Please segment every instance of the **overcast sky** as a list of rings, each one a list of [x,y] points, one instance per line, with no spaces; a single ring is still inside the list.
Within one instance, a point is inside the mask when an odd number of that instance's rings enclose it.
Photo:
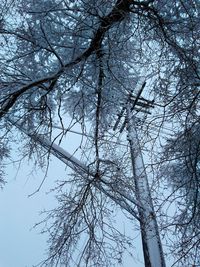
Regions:
[[[64,164],[53,156],[50,166],[48,176],[40,191],[29,198],[28,195],[34,192],[38,187],[44,176],[40,169],[30,174],[33,166],[30,166],[25,160],[18,171],[18,165],[10,164],[6,170],[7,174],[7,183],[0,192],[0,267],[31,267],[35,265],[45,258],[45,253],[47,236],[39,234],[41,229],[32,229],[35,223],[39,222],[42,217],[38,214],[43,210],[56,206],[56,202],[53,194],[47,194],[51,188],[53,188],[56,180],[60,178],[62,179],[67,176],[67,171]],[[129,255],[124,263],[123,267],[132,267],[134,266],[141,267],[145,266],[142,263],[136,262]],[[137,237],[134,241],[134,246],[138,249],[134,254],[136,258],[140,256],[141,258],[141,245]],[[74,149],[72,145],[78,145],[78,139],[69,137],[65,147]],[[129,233],[135,237],[139,234],[135,232],[131,228]],[[130,224],[129,224],[123,226],[129,228],[130,228]]]
[[[11,165],[7,170],[8,178],[8,182],[0,193],[0,267],[31,267],[45,258],[45,252],[47,236],[39,234],[39,229],[32,229],[35,223],[39,221],[42,217],[39,216],[40,211],[50,208],[56,205],[56,203],[52,194],[46,194],[53,186],[53,181],[58,174],[62,176],[67,174],[63,164],[58,161],[59,160],[54,159],[54,164],[50,168],[48,177],[39,193],[38,193],[31,197],[27,196],[35,190],[38,186],[43,177],[43,173],[40,171],[32,176],[29,175],[30,169],[25,163],[21,166],[21,169],[16,176],[17,169]],[[129,257],[126,260],[124,267],[143,266]],[[137,249],[140,245],[138,241],[134,241]]]
[[[31,197],[27,197],[39,186],[44,174],[40,171],[32,177],[29,176],[30,169],[24,163],[21,168],[16,177],[17,170],[11,165],[7,170],[8,178],[8,182],[0,193],[0,267],[30,267],[39,262],[44,257],[45,243],[47,237],[39,234],[39,229],[31,229],[35,223],[39,221],[42,217],[39,217],[39,213],[46,208],[53,207],[56,203],[52,194],[46,194],[53,185],[52,181],[56,174],[62,173],[64,165],[55,160],[54,168],[50,168],[50,173],[40,192]]]

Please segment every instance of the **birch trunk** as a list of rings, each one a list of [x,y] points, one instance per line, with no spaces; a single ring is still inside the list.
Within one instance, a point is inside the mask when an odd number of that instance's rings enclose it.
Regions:
[[[131,114],[131,109],[128,103],[127,112],[127,121],[128,139],[130,146],[130,150],[133,172],[133,176],[135,184],[136,197],[139,202],[138,210],[140,221],[141,236],[142,240],[143,251],[144,257],[145,267],[166,267],[160,237],[152,200],[144,164],[140,146],[135,124],[134,118]]]

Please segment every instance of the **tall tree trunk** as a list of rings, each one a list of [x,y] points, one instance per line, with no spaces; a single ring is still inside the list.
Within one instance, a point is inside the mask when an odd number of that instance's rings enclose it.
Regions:
[[[128,139],[130,146],[130,150],[133,172],[133,177],[135,184],[136,197],[139,202],[138,210],[140,221],[141,234],[143,249],[144,259],[145,263],[145,267],[166,267],[160,237],[152,200],[149,186],[142,155],[138,137],[135,124],[134,118],[131,113],[130,103],[128,103],[127,108],[127,121]]]

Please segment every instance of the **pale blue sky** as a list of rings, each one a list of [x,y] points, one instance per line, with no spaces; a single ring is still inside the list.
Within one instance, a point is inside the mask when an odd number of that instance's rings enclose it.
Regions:
[[[31,267],[43,259],[44,259],[45,255],[46,242],[47,236],[39,234],[39,229],[31,229],[35,223],[39,221],[41,217],[39,217],[39,212],[45,208],[47,209],[57,204],[56,203],[52,194],[45,194],[53,186],[53,182],[58,174],[62,176],[66,174],[64,165],[55,159],[54,165],[50,168],[48,177],[40,192],[31,197],[27,196],[34,191],[32,190],[37,188],[43,176],[40,170],[39,172],[32,177],[27,178],[30,168],[24,164],[21,167],[21,169],[18,173],[17,177],[15,177],[17,170],[11,166],[7,169],[8,177],[8,182],[0,193],[0,267]],[[123,266],[130,267],[142,267],[143,265],[129,258],[126,259],[126,264]],[[135,246],[140,250],[140,244],[136,238],[134,246]],[[138,252],[133,254],[137,257]]]
[[[17,169],[18,165],[14,166],[11,163],[6,170],[8,182],[0,192],[0,267],[31,267],[45,258],[45,254],[47,236],[38,234],[40,229],[32,229],[35,223],[39,222],[43,218],[38,215],[43,210],[56,206],[56,203],[53,194],[47,194],[50,189],[54,187],[54,182],[59,178],[63,179],[67,176],[67,171],[64,164],[53,156],[52,159],[54,161],[50,165],[48,176],[40,191],[31,197],[27,196],[34,192],[38,187],[43,178],[44,174],[39,170],[30,175],[33,166],[29,166],[25,160],[19,170]],[[143,267],[142,263],[137,262],[129,256],[125,259],[124,267]],[[134,241],[134,245],[137,249],[137,251],[132,251],[135,258],[141,257],[141,244],[137,237]],[[66,147],[73,149],[73,145],[77,146],[79,140],[68,137],[69,143],[66,142]],[[139,233],[131,229],[130,225],[126,224],[122,227],[128,227],[132,236],[136,237]]]
[[[53,195],[45,193],[53,186],[52,180],[57,172],[57,175],[64,165],[60,166],[59,162],[55,159],[54,172],[51,167],[49,175],[40,192],[31,197],[27,196],[37,188],[44,174],[39,171],[37,177],[27,177],[30,170],[24,163],[16,178],[15,175],[17,170],[11,166],[7,169],[8,177],[8,182],[0,193],[0,267],[25,267],[30,267],[34,264],[38,263],[44,256],[45,243],[46,237],[39,234],[39,229],[31,229],[35,223],[42,219],[39,216],[39,212],[55,205]]]

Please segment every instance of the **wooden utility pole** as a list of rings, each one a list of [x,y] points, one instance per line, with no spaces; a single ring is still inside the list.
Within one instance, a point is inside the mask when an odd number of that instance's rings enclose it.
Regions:
[[[166,267],[164,257],[162,246],[160,238],[159,231],[155,214],[149,185],[142,154],[141,151],[140,144],[136,128],[134,116],[132,114],[132,109],[131,104],[132,103],[128,102],[127,107],[127,123],[128,141],[130,146],[130,150],[133,172],[133,177],[135,185],[135,191],[136,199],[139,201],[138,210],[140,222],[141,235],[143,248],[145,267]]]
[[[79,173],[84,180],[91,183],[111,199],[123,209],[124,209],[135,218],[139,221],[140,225],[145,267],[166,267],[157,223],[152,201],[151,194],[146,173],[136,128],[134,116],[132,114],[133,110],[138,110],[138,108],[146,108],[153,107],[153,103],[142,98],[140,96],[144,88],[146,83],[144,82],[136,97],[128,96],[126,105],[122,110],[113,129],[116,130],[124,113],[126,112],[126,119],[120,129],[121,133],[127,124],[128,137],[133,173],[133,177],[135,185],[135,196],[131,196],[122,190],[111,187],[103,177],[101,179],[102,182],[95,182],[95,173],[84,164],[65,150],[44,137],[45,136],[30,133],[26,128],[21,126],[19,122],[13,120],[8,118],[8,121],[30,137],[76,172]],[[135,206],[136,206],[139,212],[135,211]]]
[[[114,132],[118,125],[121,133],[127,125],[127,138],[129,143],[132,166],[134,183],[135,185],[135,198],[138,200],[139,204],[137,207],[138,211],[142,242],[145,267],[166,267],[163,250],[158,227],[150,190],[149,185],[142,154],[141,150],[140,143],[137,132],[135,118],[133,114],[134,111],[138,111],[149,114],[150,113],[147,109],[155,107],[153,101],[149,101],[141,97],[141,95],[146,84],[145,79],[142,83],[133,90],[138,91],[137,95],[133,97],[132,92],[127,96],[127,100],[126,104],[122,108],[122,110],[119,114],[116,122],[113,128]],[[125,121],[120,126],[120,121],[126,111]]]

